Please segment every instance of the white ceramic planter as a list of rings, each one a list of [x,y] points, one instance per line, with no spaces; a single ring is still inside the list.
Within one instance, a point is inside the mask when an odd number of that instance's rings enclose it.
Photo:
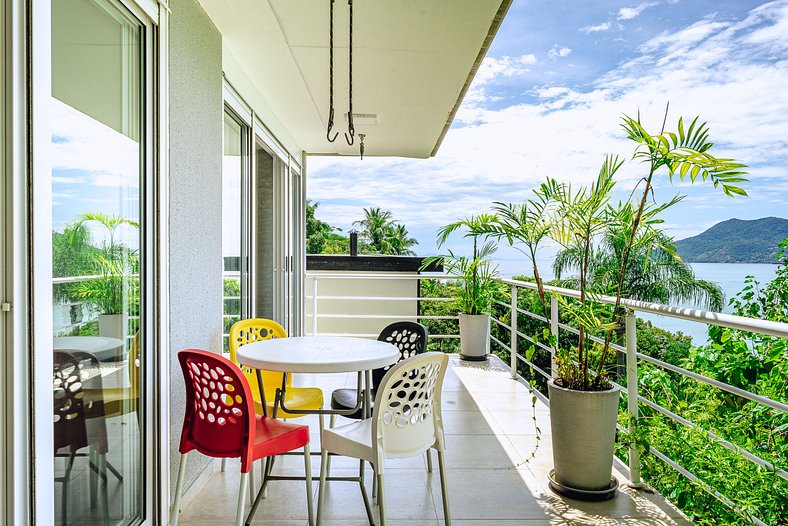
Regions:
[[[117,338],[122,340],[124,337],[124,331],[123,314],[101,314],[98,316],[99,330],[99,335],[108,337]]]
[[[548,383],[555,478],[558,483],[569,488],[584,491],[598,491],[610,487],[613,460],[619,397],[619,389],[615,388],[605,391],[578,391],[566,389],[556,385],[552,380]]]
[[[461,313],[459,315],[459,324],[461,343],[461,358],[465,360],[478,361],[486,360],[489,353],[490,345],[490,315],[486,314],[472,315]]]

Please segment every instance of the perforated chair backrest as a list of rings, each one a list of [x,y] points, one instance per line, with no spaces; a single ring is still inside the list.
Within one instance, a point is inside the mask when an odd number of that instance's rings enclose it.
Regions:
[[[229,333],[230,359],[233,363],[239,366],[244,373],[255,397],[259,398],[259,389],[254,369],[238,364],[237,357],[237,349],[243,345],[257,341],[278,338],[288,338],[287,334],[283,327],[273,320],[261,318],[252,318],[236,322],[231,328]],[[263,383],[267,390],[281,386],[283,373],[262,370]],[[292,384],[292,374],[287,377],[287,387]]]
[[[419,323],[408,321],[401,321],[390,324],[382,330],[378,337],[378,341],[382,341],[393,344],[399,349],[400,353],[399,361],[406,359],[426,351],[428,336],[428,332],[425,326]],[[372,371],[372,381],[373,389],[377,389],[386,373],[392,366],[383,367]]]
[[[139,385],[141,356],[140,339],[140,331],[138,330],[135,334],[129,346],[128,363],[127,363],[131,393],[133,398],[139,398]]]
[[[248,382],[238,367],[223,356],[202,350],[188,349],[177,353],[183,374],[186,390],[186,407],[179,451],[185,453],[193,449],[212,457],[241,457],[242,469],[251,462],[251,444],[254,440],[255,425],[253,400]]]
[[[87,352],[74,350],[70,351],[59,350],[53,352],[53,378],[55,451],[68,445],[72,452],[89,445],[98,453],[107,453],[108,445],[103,394],[103,386],[100,362],[96,356]],[[86,393],[99,393],[94,397],[85,397]]]
[[[392,366],[383,379],[377,393],[373,414],[373,440],[382,446],[386,456],[393,457],[411,456],[426,450],[437,441],[443,446],[444,440],[441,407],[441,390],[449,358],[445,353],[431,352],[415,356],[402,361]]]

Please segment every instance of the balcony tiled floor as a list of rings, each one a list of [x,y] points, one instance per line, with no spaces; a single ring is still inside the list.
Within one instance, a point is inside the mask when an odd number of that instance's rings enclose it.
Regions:
[[[506,365],[494,358],[484,365],[461,362],[453,355],[444,383],[443,408],[447,438],[447,475],[453,523],[458,526],[634,525],[669,526],[690,524],[681,513],[657,494],[628,489],[624,472],[615,472],[622,484],[618,495],[612,501],[588,503],[560,497],[549,490],[546,482],[552,459],[548,408],[540,403],[532,410],[532,397],[524,384],[511,380]],[[402,460],[391,460],[386,462],[386,494],[389,523],[393,525],[435,526],[443,523],[438,473],[427,474],[424,456]],[[226,473],[217,472],[184,510],[181,525],[227,525],[234,518],[238,487],[238,462],[228,462]],[[305,487],[302,482],[277,481],[271,483],[267,499],[263,501],[253,523],[274,526],[302,526],[307,523]],[[324,520],[326,526],[359,526],[368,524],[358,486],[349,482],[330,482],[327,487]],[[355,385],[355,375],[324,375],[317,377],[299,376],[295,383],[320,385],[328,397],[332,388]],[[336,457],[332,461],[331,475],[356,475],[358,461]],[[287,457],[275,468],[279,473],[303,474],[302,457]],[[304,419],[312,428],[314,449],[318,448],[317,421]],[[318,477],[318,457],[313,457],[313,477]],[[537,445],[536,425],[541,429],[541,439]],[[368,491],[372,473],[368,468]],[[317,485],[315,481],[314,490],[316,503]]]

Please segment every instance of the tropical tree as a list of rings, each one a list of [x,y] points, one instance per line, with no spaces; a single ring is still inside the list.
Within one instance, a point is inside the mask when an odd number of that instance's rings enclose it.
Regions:
[[[409,236],[407,229],[400,223],[394,220],[391,212],[376,208],[364,208],[364,219],[352,223],[362,228],[361,237],[363,250],[373,253],[395,255],[411,255],[415,253],[409,248],[418,243],[416,239]]]
[[[306,252],[309,254],[315,254],[328,253],[327,246],[338,239],[342,239],[342,236],[334,233],[340,229],[316,218],[315,213],[319,203],[307,199],[306,214]]]
[[[386,235],[383,241],[383,253],[394,255],[415,255],[414,251],[409,248],[418,243],[416,239],[410,236],[405,226],[401,224],[396,223],[386,227]]]
[[[361,235],[363,242],[374,252],[382,253],[387,232],[387,228],[392,225],[393,220],[391,211],[385,211],[378,208],[364,208],[364,218],[353,223],[354,226],[358,226],[362,228]]]

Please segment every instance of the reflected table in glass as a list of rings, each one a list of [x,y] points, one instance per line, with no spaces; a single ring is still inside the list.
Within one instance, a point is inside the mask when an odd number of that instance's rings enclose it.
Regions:
[[[70,350],[87,352],[95,356],[101,361],[119,361],[121,358],[124,341],[118,338],[103,336],[63,336],[53,338],[53,350],[59,350],[68,351]]]

